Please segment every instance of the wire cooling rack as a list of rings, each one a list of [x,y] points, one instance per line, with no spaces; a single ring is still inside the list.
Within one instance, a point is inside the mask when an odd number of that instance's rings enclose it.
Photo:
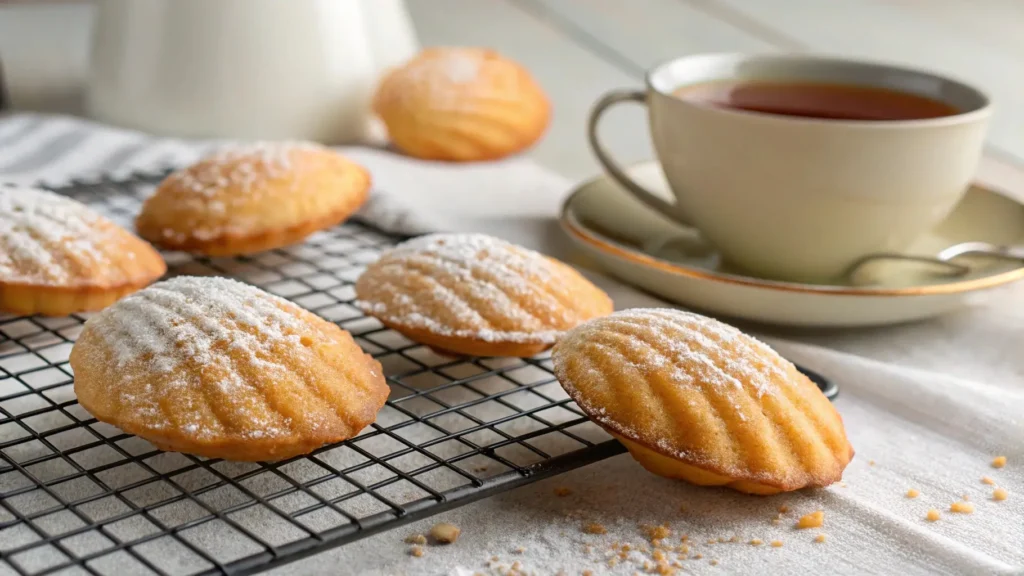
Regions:
[[[554,380],[547,355],[526,359],[444,357],[408,340],[352,307],[353,283],[367,264],[403,238],[385,233],[354,220],[315,235],[300,245],[239,258],[203,258],[165,252],[170,274],[231,276],[286,298],[353,333],[358,343],[382,363],[392,394],[374,423],[353,440],[320,448],[309,455],[275,463],[239,463],[159,451],[149,443],[95,420],[76,403],[67,356],[88,314],[59,318],[0,316],[0,574],[250,574],[623,452],[624,448],[587,419]],[[58,190],[86,203],[129,229],[140,203],[163,174],[132,176],[124,180],[80,183]],[[830,397],[837,391],[829,382],[808,372]]]

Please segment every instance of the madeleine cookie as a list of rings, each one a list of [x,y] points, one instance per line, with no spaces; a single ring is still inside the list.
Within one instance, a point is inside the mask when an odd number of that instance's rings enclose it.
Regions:
[[[156,280],[166,272],[166,265],[158,253],[147,243],[77,201],[45,190],[13,186],[0,188],[0,311],[24,315],[37,314],[60,316],[78,312],[98,310]]]
[[[817,386],[768,346],[730,326],[696,314],[667,309],[631,309],[590,321],[565,334],[552,353],[555,374],[570,396],[590,418],[622,442],[645,468],[654,473],[703,485],[724,485],[746,493],[764,494],[825,486],[838,481],[854,453],[846,437],[841,417]]]
[[[178,277],[154,285],[120,301],[87,321],[69,357],[75,375],[74,388],[80,404],[96,418],[149,441],[162,450],[183,452],[214,458],[249,461],[280,460],[309,452],[323,445],[351,438],[372,422],[390,394],[379,363],[361,351],[349,333],[287,301],[253,287],[225,278]]]
[[[433,234],[413,239],[397,246],[368,267],[356,282],[357,306],[383,323],[414,340],[443,351],[480,356],[531,356],[549,348],[564,331],[586,320],[612,312],[612,303],[608,296],[569,266],[538,253],[490,236],[478,234]]]
[[[388,73],[380,83],[373,100],[374,110],[387,127],[390,138],[397,148],[417,158],[456,161],[474,161],[500,158],[523,150],[538,140],[547,128],[550,117],[550,106],[547,96],[525,68],[491,50],[476,48],[431,48],[423,51],[404,65]]]
[[[254,253],[296,243],[313,233],[340,223],[361,207],[368,197],[371,178],[365,169],[327,148],[312,143],[284,142],[280,143],[260,143],[225,149],[168,176],[144,203],[136,222],[137,229],[143,237],[164,248],[202,254],[220,256]]]

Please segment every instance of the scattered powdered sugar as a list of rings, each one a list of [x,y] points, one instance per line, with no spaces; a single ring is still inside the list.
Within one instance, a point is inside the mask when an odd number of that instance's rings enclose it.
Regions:
[[[160,399],[203,397],[202,392],[183,394],[185,388],[208,387],[209,383],[195,377],[207,367],[215,367],[228,376],[215,383],[226,393],[233,394],[255,386],[231,368],[233,360],[227,353],[237,354],[246,363],[269,375],[286,368],[274,360],[273,347],[283,342],[298,345],[303,322],[288,309],[295,309],[294,305],[249,285],[225,278],[181,276],[152,285],[121,300],[88,321],[86,327],[99,335],[110,349],[117,369],[124,370],[132,364],[143,362],[141,373],[163,375],[163,389],[155,391],[149,382],[140,389],[126,371],[124,390],[111,392],[119,394],[123,404],[152,421],[154,427],[169,426],[171,422],[161,420]],[[273,429],[269,421],[253,423],[252,437],[271,436],[285,431]],[[211,431],[194,422],[181,425],[182,430],[200,438]],[[246,417],[258,416],[254,411]]]
[[[429,48],[421,56],[410,61],[395,77],[402,82],[395,86],[396,90],[384,92],[387,97],[392,97],[404,103],[414,102],[425,94],[425,99],[433,110],[460,110],[473,106],[476,99],[483,98],[488,100],[513,101],[519,96],[519,77],[511,63],[504,62],[493,52],[485,49],[462,47]]]
[[[167,177],[167,183],[173,183],[200,198],[212,199],[222,188],[234,184],[249,192],[258,192],[260,184],[268,180],[283,177],[295,168],[291,157],[296,151],[305,150],[323,151],[327,149],[317,143],[302,141],[257,141],[250,143],[225,147],[206,157],[196,165],[176,171]],[[223,201],[212,200],[205,205],[210,210],[222,212],[227,209]]]
[[[118,229],[103,217],[77,201],[45,190],[15,186],[0,186],[0,281],[57,284],[71,280],[74,262],[86,262],[101,268],[109,263],[109,251],[104,249],[105,244],[112,242]]]
[[[553,276],[552,262],[541,254],[484,234],[431,234],[412,239],[395,247],[369,268],[357,282],[358,306],[364,311],[401,327],[427,330],[436,335],[469,338],[490,342],[553,343],[563,332],[550,326],[568,323],[567,315],[573,312],[561,303],[572,297],[562,293],[560,299],[539,290],[557,291],[566,289]],[[418,274],[430,288],[424,291],[422,284],[412,287],[406,282],[412,274]]]
[[[624,347],[630,352],[620,356],[632,362],[643,357],[643,364],[634,367],[641,372],[667,371],[673,383],[680,386],[695,387],[709,385],[721,388],[729,387],[741,390],[750,385],[759,397],[776,393],[776,382],[787,379],[786,362],[765,344],[731,326],[704,316],[675,309],[641,308],[624,310],[579,326],[567,332],[554,356],[556,372],[560,370],[563,356],[580,352],[591,345],[605,343],[611,346],[608,334],[627,335],[631,337],[614,340],[614,345]],[[604,378],[592,369],[588,377]]]

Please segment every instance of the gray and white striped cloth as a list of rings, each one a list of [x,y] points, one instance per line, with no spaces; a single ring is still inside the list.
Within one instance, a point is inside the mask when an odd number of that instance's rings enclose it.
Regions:
[[[438,230],[492,229],[490,222],[480,222],[500,215],[503,220],[516,217],[549,219],[557,215],[560,199],[570,186],[568,182],[528,160],[519,158],[495,162],[456,164],[420,161],[375,148],[353,146],[336,148],[366,167],[374,178],[374,193],[359,215],[388,232],[414,234]],[[122,177],[134,172],[148,172],[187,165],[217,147],[231,143],[227,140],[191,140],[155,137],[140,132],[112,127],[71,116],[24,113],[0,115],[0,181],[58,187],[76,180],[92,180],[104,177]]]

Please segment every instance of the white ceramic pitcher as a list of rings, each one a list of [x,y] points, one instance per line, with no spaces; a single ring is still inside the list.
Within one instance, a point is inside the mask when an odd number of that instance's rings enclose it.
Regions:
[[[86,105],[88,113],[97,120],[167,136],[240,139],[307,139],[333,144],[364,140],[369,126],[369,100],[381,71],[410,57],[419,47],[403,0],[96,0],[97,11]]]

